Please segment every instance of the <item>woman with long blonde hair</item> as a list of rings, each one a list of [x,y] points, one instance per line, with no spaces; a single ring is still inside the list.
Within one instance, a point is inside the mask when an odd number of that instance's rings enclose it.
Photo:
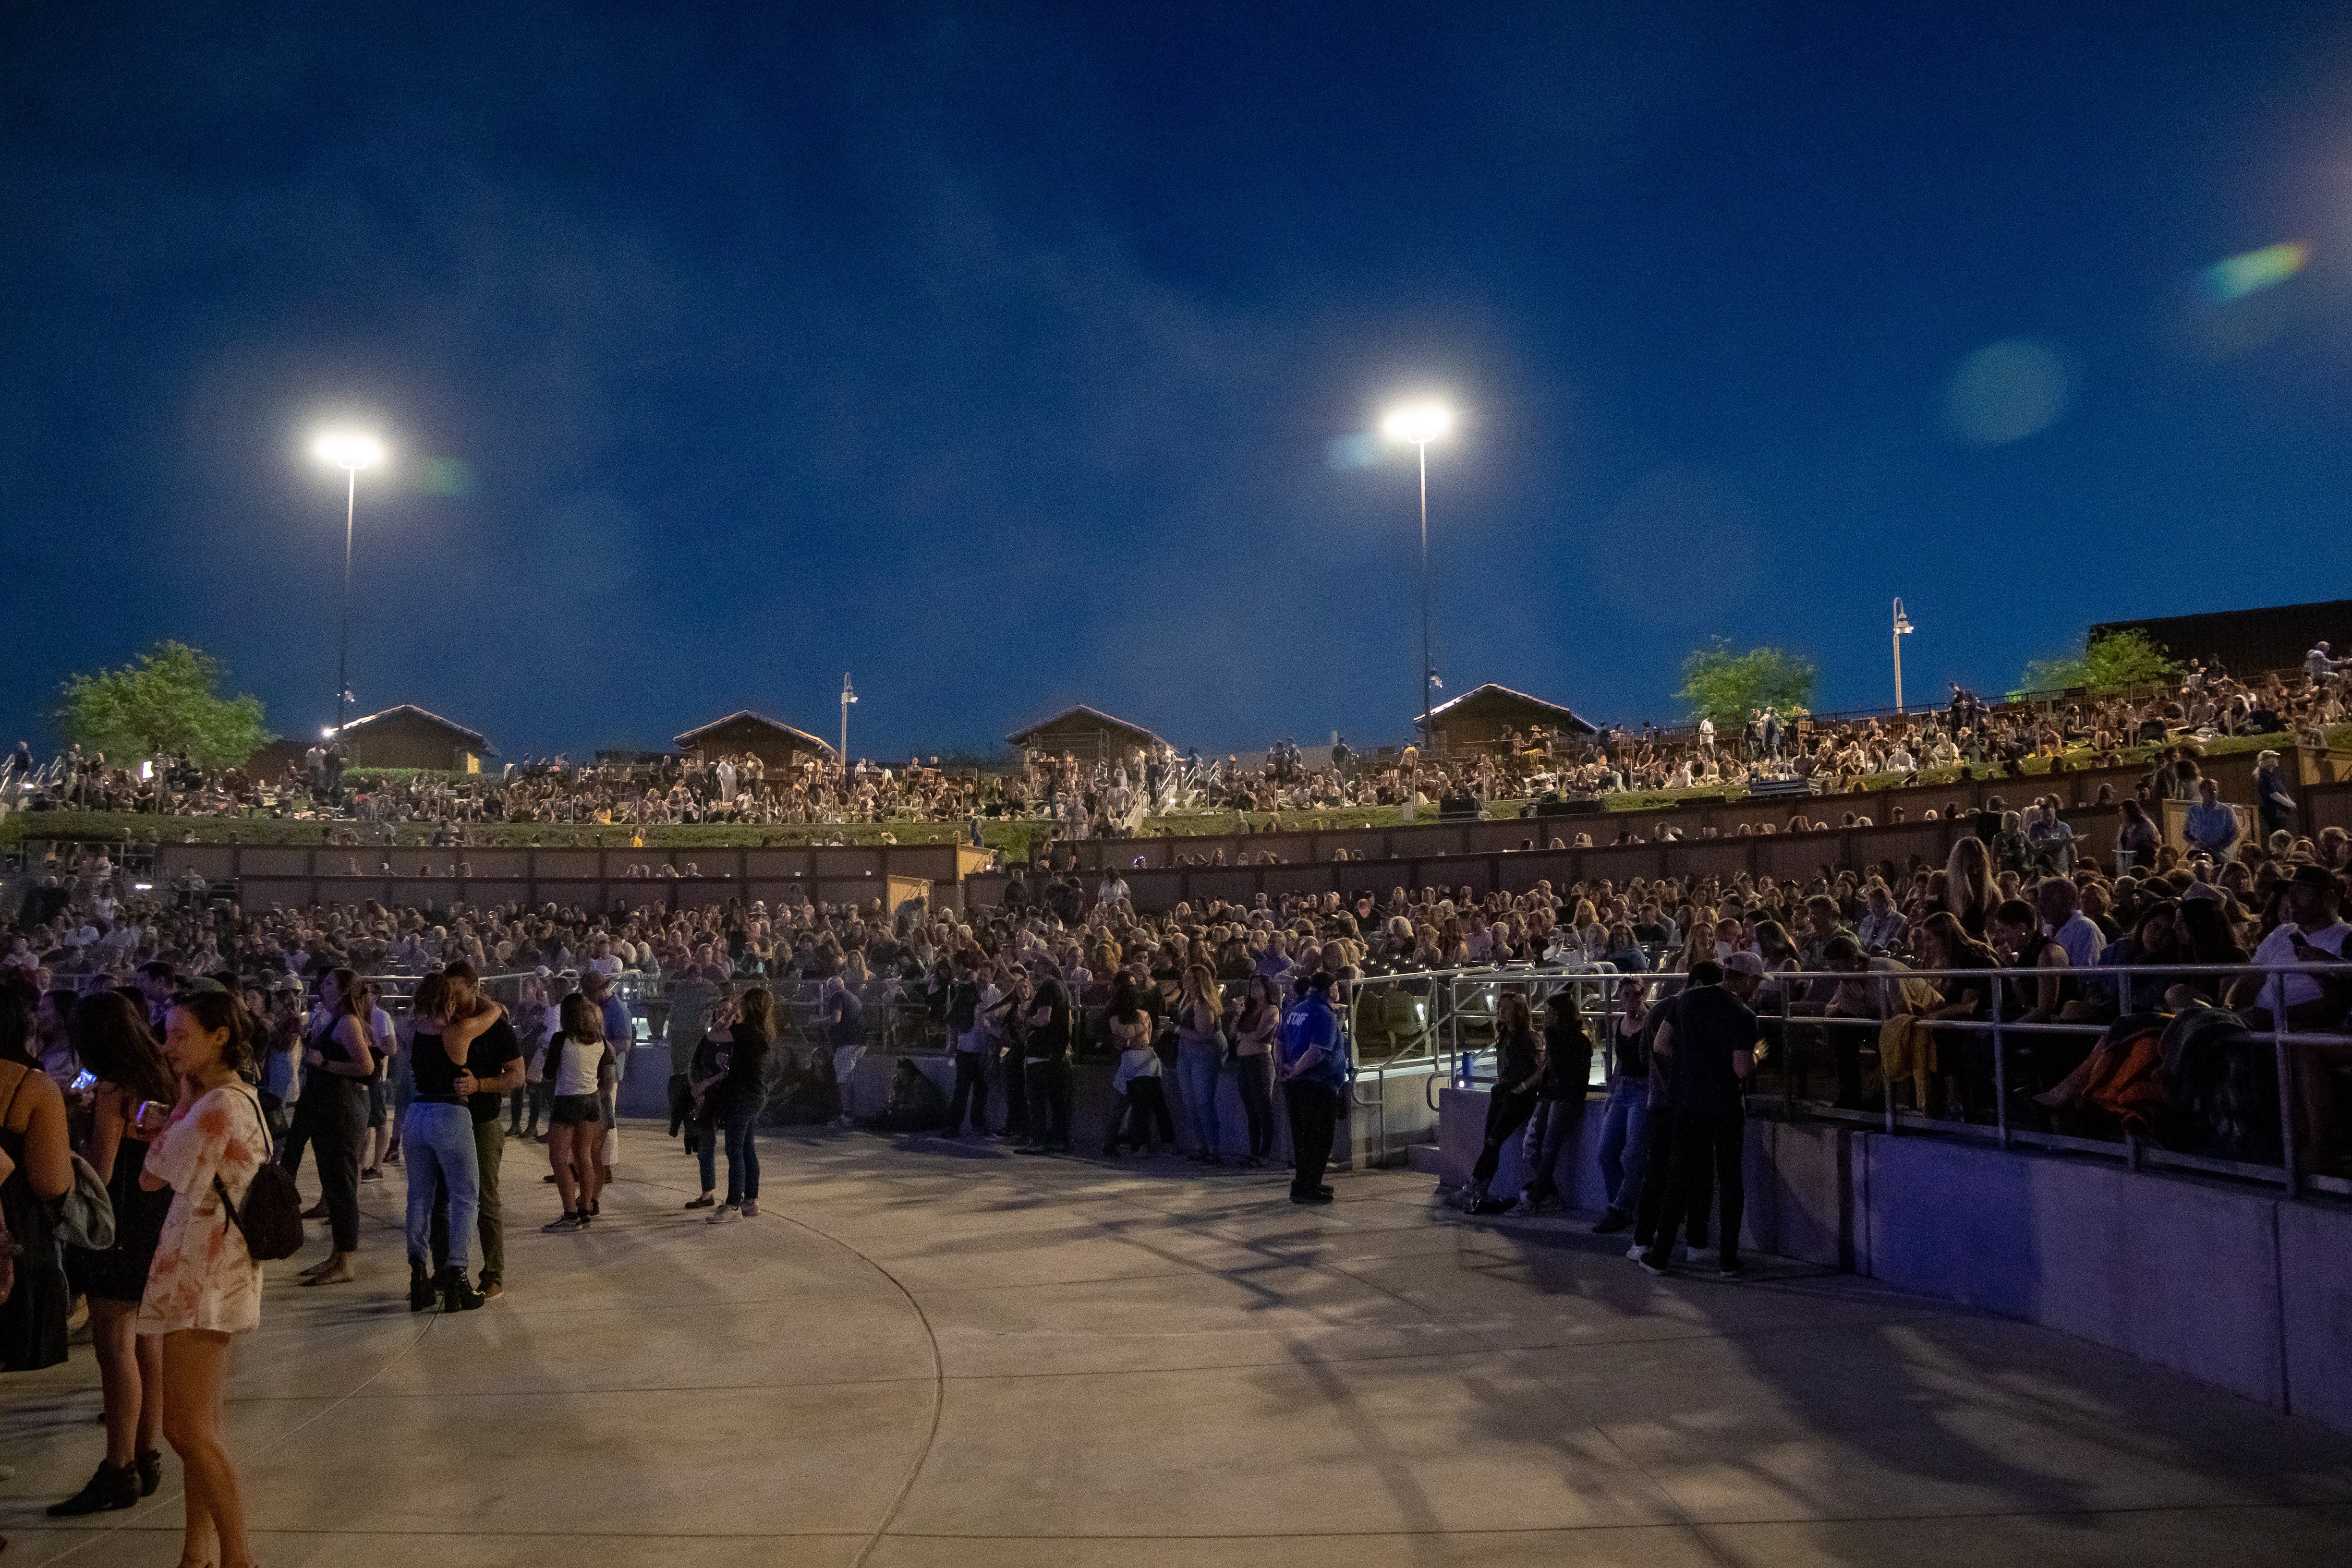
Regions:
[[[1945,872],[1944,904],[1969,936],[1981,944],[1990,912],[2000,902],[1988,847],[1979,838],[1969,834],[1955,841]]]
[[[1191,1159],[1211,1165],[1222,1165],[1222,1145],[1217,1097],[1224,1051],[1223,1033],[1223,992],[1206,964],[1192,963],[1183,970],[1181,989],[1174,1009],[1179,1042],[1178,1071],[1180,1086],[1198,1145]]]

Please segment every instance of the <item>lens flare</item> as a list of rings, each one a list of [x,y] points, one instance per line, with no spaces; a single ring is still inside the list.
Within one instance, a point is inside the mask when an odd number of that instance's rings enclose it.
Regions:
[[[2207,268],[2202,276],[2205,291],[2215,304],[2228,304],[2284,281],[2302,270],[2310,259],[2312,248],[2307,243],[2298,241],[2274,245],[2225,259]]]
[[[1945,412],[1951,431],[1963,441],[1978,445],[2002,445],[2033,435],[2055,423],[2072,404],[2074,390],[2064,356],[2055,346],[2032,338],[2014,338],[1986,345],[1969,355],[1954,371],[1946,386]]]

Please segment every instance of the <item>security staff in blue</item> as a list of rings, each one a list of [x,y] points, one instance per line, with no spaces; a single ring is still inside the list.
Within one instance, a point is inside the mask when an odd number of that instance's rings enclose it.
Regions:
[[[1307,994],[1284,1019],[1277,1047],[1277,1071],[1282,1082],[1294,1155],[1294,1176],[1290,1197],[1295,1204],[1328,1204],[1333,1200],[1333,1191],[1322,1179],[1331,1153],[1339,1113],[1352,1074],[1348,1050],[1330,996],[1335,980],[1328,972],[1318,971],[1309,981]]]

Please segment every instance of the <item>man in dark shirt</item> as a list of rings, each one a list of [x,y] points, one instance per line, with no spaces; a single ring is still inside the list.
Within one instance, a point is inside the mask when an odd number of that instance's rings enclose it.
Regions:
[[[1069,1151],[1071,1105],[1069,1057],[1072,1035],[1072,1009],[1066,991],[1059,979],[1047,976],[1025,1005],[1026,1033],[1018,1049],[1024,1059],[1024,1076],[1029,1104],[1027,1125],[1032,1141],[1019,1146],[1015,1152],[1034,1154]]]
[[[1671,1083],[1672,1160],[1656,1236],[1639,1261],[1651,1273],[1664,1272],[1672,1239],[1693,1203],[1703,1207],[1709,1161],[1720,1196],[1720,1271],[1727,1277],[1740,1273],[1739,1232],[1744,1205],[1742,1166],[1744,1152],[1743,1081],[1751,1075],[1760,1031],[1756,1016],[1747,1005],[1762,978],[1762,961],[1753,953],[1738,952],[1726,957],[1720,983],[1696,986],[1681,997],[1672,1017],[1661,1026],[1654,1049]]]
[[[459,959],[444,969],[452,984],[452,1017],[475,1017],[486,1009],[499,1012],[498,1018],[467,1047],[467,1064],[457,1075],[456,1091],[467,1096],[479,1172],[479,1204],[477,1221],[482,1260],[479,1288],[485,1299],[503,1294],[503,1237],[499,1175],[505,1134],[499,1118],[507,1095],[525,1082],[525,1065],[518,1036],[503,1009],[478,991],[477,976],[470,964]],[[431,1240],[436,1274],[445,1265],[447,1255],[447,1201],[446,1189],[436,1194],[432,1221]]]

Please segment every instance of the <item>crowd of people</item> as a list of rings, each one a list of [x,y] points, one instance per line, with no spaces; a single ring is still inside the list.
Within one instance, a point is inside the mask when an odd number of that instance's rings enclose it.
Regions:
[[[243,1515],[215,1414],[229,1339],[258,1321],[260,1285],[238,1218],[263,1173],[313,1167],[327,1250],[299,1277],[306,1288],[358,1284],[362,1193],[401,1172],[410,1308],[470,1312],[508,1291],[503,1166],[509,1145],[544,1154],[555,1235],[593,1229],[619,1152],[618,1092],[634,1057],[651,1051],[711,1223],[759,1215],[761,1129],[811,1123],[1006,1139],[1024,1154],[1072,1149],[1075,1064],[1098,1059],[1114,1094],[1098,1152],[1262,1166],[1289,1155],[1292,1201],[1316,1205],[1357,1052],[1427,1051],[1436,1020],[1409,1009],[1399,1030],[1381,998],[1438,996],[1424,970],[1491,975],[1495,1004],[1470,1036],[1492,1052],[1495,1092],[1464,1205],[1534,1213],[1559,1203],[1581,1116],[1601,1115],[1602,1232],[1628,1230],[1645,1268],[1687,1264],[1717,1236],[1718,1266],[1739,1270],[1740,1116],[1761,1078],[1831,1107],[2141,1137],[2217,1157],[2276,1162],[2288,1138],[2310,1169],[2344,1169],[2351,979],[2338,975],[2352,842],[2340,830],[2298,839],[2284,806],[2245,836],[2188,758],[2166,758],[2147,790],[2196,797],[2187,852],[2159,842],[2137,800],[2122,801],[2117,857],[2081,854],[2056,815],[1977,810],[1946,862],[1827,867],[1810,878],[1670,876],[1497,891],[1404,885],[1139,910],[1120,875],[1039,867],[971,910],[730,901],[691,909],[347,905],[254,910],[135,886],[99,851],[28,887],[0,929],[0,1212],[6,1223],[0,1363],[16,1371],[62,1359],[70,1302],[86,1300],[106,1398],[105,1458],[62,1514],[128,1507],[156,1487],[164,1440],[186,1467],[191,1554],[239,1562]],[[82,1224],[69,1151],[87,1160],[115,1217],[104,1246]],[[2291,1055],[2285,1126],[2265,1033],[2273,1024],[2323,1036]],[[878,1043],[899,1051],[887,1091],[861,1097],[859,1061]],[[1514,1195],[1489,1191],[1516,1138],[1525,1177]],[[2310,973],[2210,973],[2248,963]],[[1220,1124],[1228,1082],[1244,1124]]]
[[[1841,792],[1952,768],[2112,766],[2157,747],[2248,736],[2313,738],[2347,719],[2347,689],[2326,643],[2318,644],[2301,674],[2271,672],[2242,681],[2194,660],[2149,695],[1990,705],[1956,685],[1946,706],[1911,716],[1821,720],[1801,706],[1754,708],[1739,727],[1706,718],[1684,728],[1605,727],[1594,735],[1536,727],[1455,755],[1425,757],[1412,745],[1367,757],[1339,742],[1318,766],[1287,740],[1249,763],[1158,745],[1088,758],[1033,752],[1019,768],[942,767],[938,756],[893,766],[860,759],[846,768],[813,756],[773,767],[753,755],[650,757],[574,764],[562,756],[525,759],[489,775],[347,771],[336,743],[322,742],[277,773],[200,767],[168,753],[115,763],[74,746],[42,764],[23,742],[0,771],[0,810],[84,810],[184,816],[291,818],[321,822],[335,841],[361,846],[406,834],[453,846],[487,824],[647,828],[711,823],[764,836],[770,830],[887,823],[972,823],[992,817],[1043,821],[1068,839],[1184,831],[1187,817],[1213,812],[1262,816],[1412,806],[1478,810],[1492,802],[1695,789],[1738,790],[1792,779],[1822,792]]]

